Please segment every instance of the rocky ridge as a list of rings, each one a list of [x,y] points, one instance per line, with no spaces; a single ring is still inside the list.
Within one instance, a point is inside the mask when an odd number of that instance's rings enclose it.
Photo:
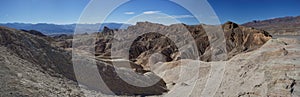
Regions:
[[[114,30],[107,28],[101,33],[76,35],[71,37],[67,36],[59,36],[50,41],[42,37],[13,29],[1,27],[0,40],[1,48],[0,52],[1,72],[0,76],[2,81],[0,85],[1,96],[55,96],[59,97],[64,96],[113,96],[112,94],[132,96],[152,96],[159,95],[168,97],[181,96],[186,96],[197,97],[200,95],[209,95],[209,93],[215,93],[214,96],[277,96],[299,96],[299,77],[298,73],[299,41],[288,39],[272,39],[272,37],[268,32],[238,25],[232,22],[228,22],[219,27],[207,25],[194,25],[176,24],[168,26],[146,22],[141,22],[134,26],[131,26],[124,30]],[[222,42],[227,46],[217,50],[222,52],[226,50],[228,58],[216,61],[211,59],[213,52],[209,39],[215,40],[221,36],[208,36],[207,31],[213,31],[220,32],[216,30],[223,31],[226,41]],[[208,80],[219,81],[210,77],[211,73],[224,70],[224,74],[220,79],[220,84],[212,83],[220,86],[214,91],[210,88],[214,86]],[[71,51],[75,51],[77,55],[73,56],[73,61],[80,64],[81,69],[80,74],[75,77],[74,70],[79,67],[73,67]],[[149,87],[141,87],[132,85],[123,80],[122,76],[126,78],[128,82],[147,84],[153,82],[158,78],[158,82]],[[192,53],[181,49],[195,49],[190,46],[195,46],[199,57],[195,59]],[[104,81],[103,83],[95,82],[97,75],[93,75],[95,72],[88,70],[96,70]],[[81,43],[72,43],[72,39],[81,41]],[[95,66],[92,66],[90,62],[96,62]],[[113,43],[118,43],[117,47],[114,47]],[[96,47],[88,47],[93,43]],[[128,57],[124,51],[129,51]],[[77,35],[83,38],[77,39]],[[195,41],[195,45],[189,41]],[[102,85],[106,85],[109,91]],[[130,64],[128,67],[126,63]]]
[[[55,96],[59,97],[64,96],[71,96],[100,95],[98,94],[105,95],[104,94],[95,92],[95,93],[88,89],[96,89],[92,86],[88,86],[91,84],[95,85],[95,83],[88,83],[89,79],[93,79],[86,72],[82,72],[82,74],[87,74],[79,77],[89,77],[84,80],[80,80],[80,85],[85,85],[89,87],[87,89],[78,87],[78,75],[76,78],[73,65],[71,52],[58,48],[54,45],[50,45],[52,41],[48,41],[43,37],[38,36],[30,34],[26,32],[4,27],[0,27],[0,31],[1,57],[1,70],[4,70],[1,74],[1,96]],[[132,79],[131,81],[138,81],[139,78],[132,74],[135,74],[134,70],[130,68],[120,69],[117,67],[113,67],[110,63],[103,60],[87,59],[90,60],[94,60],[97,62],[96,67],[99,71],[99,72],[105,80],[108,87],[114,94],[121,95],[158,95],[163,93],[167,91],[164,81],[160,78],[154,74],[140,75],[146,77],[149,82],[152,79],[161,79],[158,83],[150,87],[139,87],[130,85],[125,82],[116,75],[116,73],[119,69],[124,74],[129,74],[125,76]],[[90,66],[86,64],[82,64],[82,66]],[[108,94],[104,90],[103,93]],[[86,62],[84,60],[79,62]],[[105,69],[107,71],[101,71]]]
[[[258,29],[262,29],[269,32],[270,34],[275,35],[300,35],[300,27],[299,29],[300,21],[300,16],[294,16],[296,17],[289,16],[291,17],[286,17],[270,19],[266,20],[259,21],[257,20],[243,24],[242,24],[243,26],[252,27]]]
[[[215,29],[219,30],[218,26],[201,25],[197,25],[191,26],[183,24],[176,24],[168,26],[147,22],[140,22],[136,24],[138,25],[128,27],[128,29],[119,31],[106,30],[110,32],[103,32],[98,34],[98,39],[96,43],[96,51],[97,55],[106,56],[110,56],[111,53],[112,43],[117,42],[116,44],[120,49],[114,52],[120,52],[120,56],[124,56],[121,50],[129,51],[129,57],[128,59],[149,69],[149,59],[152,54],[159,53],[165,58],[161,61],[165,61],[168,62],[183,59],[187,59],[194,58],[190,51],[186,51],[180,52],[181,49],[188,49],[189,45],[196,47],[200,60],[205,61],[211,61],[212,54],[210,42],[209,38],[205,30],[213,29],[212,32],[224,32],[224,36],[226,40],[226,49],[220,49],[220,52],[227,52],[228,59],[237,54],[254,50],[261,46],[270,39],[273,37],[265,31],[253,29],[238,25],[232,22],[228,22],[221,26],[222,31],[216,31]],[[220,36],[211,36],[215,39],[220,38]],[[155,64],[156,62],[150,63]],[[117,37],[112,37],[115,35]],[[111,34],[104,34],[109,33]],[[191,43],[194,42],[194,44]],[[130,47],[127,46],[130,45]]]

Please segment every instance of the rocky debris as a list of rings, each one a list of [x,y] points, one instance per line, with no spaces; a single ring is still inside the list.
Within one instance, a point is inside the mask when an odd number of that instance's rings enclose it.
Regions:
[[[55,46],[65,49],[72,48],[72,41],[74,40],[70,39],[66,39],[68,40],[54,42]]]
[[[155,64],[153,71],[164,79],[170,91],[162,96],[171,96],[180,95],[184,96],[188,95],[194,97],[205,96],[204,90],[211,89],[212,85],[206,85],[209,83],[208,78],[212,77],[213,72],[219,72],[220,76],[213,80],[215,81],[219,80],[220,82],[217,87],[216,93],[212,95],[214,96],[235,97],[233,96],[241,97],[247,97],[251,96],[256,97],[268,97],[266,96],[275,97],[296,97],[300,96],[300,77],[299,73],[300,69],[300,62],[299,58],[300,54],[300,41],[293,39],[286,39],[282,38],[280,39],[272,39],[270,40],[260,48],[256,50],[250,52],[239,54],[227,61],[211,62],[205,62],[194,60],[183,60],[171,62],[159,63]],[[221,67],[225,65],[223,76],[221,71],[215,68]],[[284,51],[281,49],[285,47],[285,50],[293,53],[288,53],[287,55],[283,55]],[[193,86],[183,86],[179,83],[186,83]],[[188,92],[182,92],[184,91],[190,91]]]
[[[59,35],[55,35],[51,36],[52,38],[51,44],[52,44],[57,47],[62,48],[66,50],[72,48],[73,35],[61,34]]]
[[[40,67],[44,72],[48,72],[50,74],[54,74],[51,76],[60,76],[56,74],[62,74],[66,77],[73,80],[76,80],[73,69],[72,64],[71,58],[71,54],[59,49],[52,46],[51,46],[50,42],[43,38],[38,36],[34,36],[25,32],[13,29],[12,29],[1,27],[0,30],[0,45],[6,47],[7,47],[8,51],[12,53],[14,53],[22,59],[26,60],[37,65],[37,67]]]
[[[283,50],[283,54],[285,57],[288,53],[288,52],[285,48],[281,49]]]
[[[102,33],[105,35],[113,35],[114,33],[115,32],[111,29],[110,29],[106,26],[104,26]]]
[[[64,77],[58,77],[60,76],[55,77],[48,73],[45,73],[48,71],[42,70],[40,69],[36,63],[32,63],[26,60],[19,58],[18,54],[12,53],[11,52],[7,47],[0,46],[0,59],[1,57],[0,64],[0,88],[0,96],[3,97],[7,97],[40,96],[64,97],[80,97],[84,96],[80,89],[75,82],[68,79]]]

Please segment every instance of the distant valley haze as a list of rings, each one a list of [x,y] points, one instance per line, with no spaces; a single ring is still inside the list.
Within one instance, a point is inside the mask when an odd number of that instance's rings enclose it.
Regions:
[[[80,26],[76,29],[78,32],[85,33],[90,33],[102,31],[105,26],[110,28],[113,29],[124,29],[131,25],[129,24],[115,23],[111,23],[93,24],[57,24],[39,23],[35,24],[27,23],[2,23],[0,26],[4,26],[17,29],[28,30],[35,30],[43,33],[47,35],[60,34],[74,34],[74,33],[76,26]],[[99,30],[94,30],[97,29]]]

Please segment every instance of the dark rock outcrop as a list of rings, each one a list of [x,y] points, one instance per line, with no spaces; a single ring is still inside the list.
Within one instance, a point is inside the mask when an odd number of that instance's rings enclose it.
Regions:
[[[240,26],[232,22],[227,22],[222,26],[226,40],[226,48],[228,53],[228,57],[230,58],[237,54],[242,53],[240,52],[245,52],[254,50],[260,47],[265,43],[273,37],[268,33],[268,32],[251,28],[243,27],[245,26]]]
[[[22,31],[35,35],[43,37],[45,37],[47,36],[42,33],[38,31],[34,30],[25,30],[21,29],[21,31]]]

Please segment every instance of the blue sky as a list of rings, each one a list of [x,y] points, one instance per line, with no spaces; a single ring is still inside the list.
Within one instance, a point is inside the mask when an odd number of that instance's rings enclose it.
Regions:
[[[90,0],[1,0],[0,13],[0,23],[16,22],[27,23],[46,23],[65,24],[76,23],[80,17],[86,6],[89,4]],[[295,16],[300,15],[300,0],[208,0],[209,3],[214,10],[218,17],[222,24],[223,23],[230,20],[239,23],[243,23],[254,20],[261,20],[273,18],[278,17],[291,16]],[[195,24],[199,23],[191,13],[187,10],[179,5],[178,5],[167,0],[131,0],[131,1],[120,6],[111,13],[108,17],[105,22],[109,22],[130,23],[134,24],[134,22],[139,21],[145,21],[160,22],[164,24],[173,23],[174,20],[188,24]],[[97,23],[97,19],[92,21],[86,21],[86,23]],[[101,14],[101,10],[92,10],[96,13]],[[197,10],[198,6],[191,5]],[[109,2],[109,0],[101,0],[104,2]],[[204,23],[201,20],[200,23]]]

